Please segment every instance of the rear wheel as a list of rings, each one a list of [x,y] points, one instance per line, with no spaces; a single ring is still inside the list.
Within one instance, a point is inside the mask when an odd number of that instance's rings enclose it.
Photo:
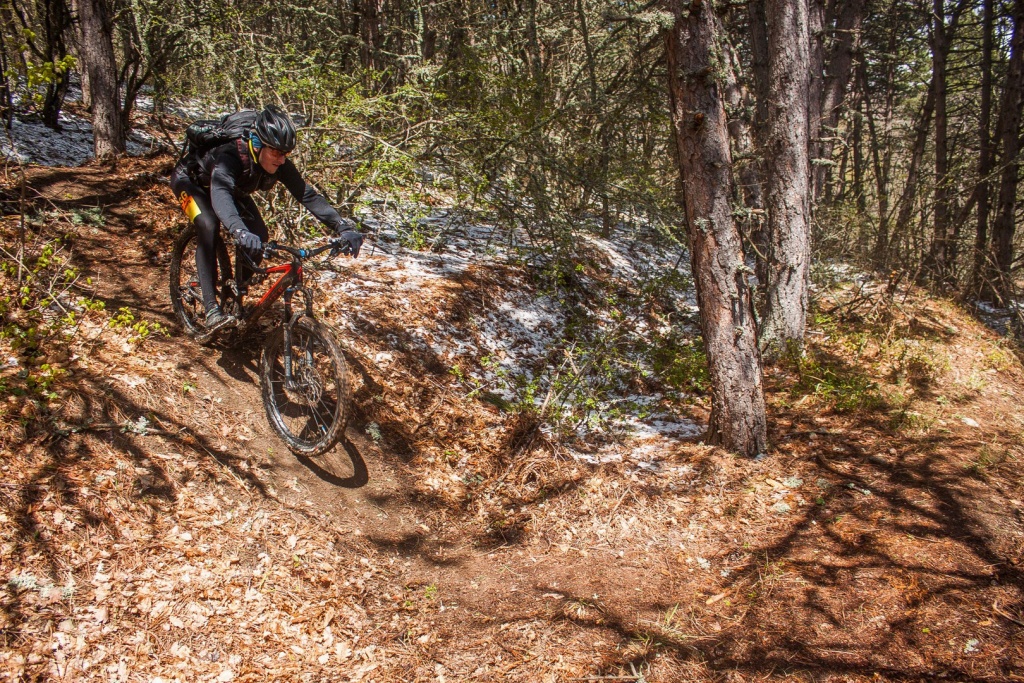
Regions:
[[[205,311],[196,262],[197,230],[193,224],[189,224],[176,240],[172,253],[170,268],[170,297],[174,313],[187,334],[195,336],[204,332]],[[223,279],[231,277],[231,267],[227,248],[222,239],[217,239],[217,257],[218,271],[215,275],[215,282],[220,283]],[[218,302],[224,307],[224,287],[218,286]]]
[[[285,350],[283,326],[276,329],[268,338],[263,351],[260,373],[263,401],[270,424],[294,453],[309,457],[318,456],[330,450],[342,436],[349,416],[349,384],[347,366],[334,336],[322,325],[314,320],[303,318],[296,322],[291,331],[292,384],[286,383],[284,366]]]

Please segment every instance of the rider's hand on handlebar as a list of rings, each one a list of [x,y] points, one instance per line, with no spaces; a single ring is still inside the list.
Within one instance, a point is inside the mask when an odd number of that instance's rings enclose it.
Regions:
[[[342,254],[350,255],[354,258],[358,256],[364,239],[362,234],[354,230],[345,230],[338,235],[335,241],[340,248]]]
[[[253,233],[246,230],[237,230],[234,235],[237,244],[251,256],[255,256],[259,254],[262,247],[262,243],[259,237]]]
[[[350,231],[357,230],[360,224],[358,220],[356,219],[345,217],[341,217],[339,222],[334,227],[335,234],[338,235],[346,231]]]

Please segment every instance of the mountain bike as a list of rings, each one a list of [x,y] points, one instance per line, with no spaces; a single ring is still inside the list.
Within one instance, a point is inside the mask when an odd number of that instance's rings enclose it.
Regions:
[[[287,256],[287,262],[265,268],[258,265],[235,243],[235,263],[246,265],[233,270],[224,235],[219,235],[217,241],[218,302],[224,312],[234,315],[238,321],[235,327],[217,332],[217,336],[226,336],[229,344],[257,328],[257,321],[280,299],[284,299],[280,322],[266,338],[260,362],[260,379],[262,398],[269,424],[294,453],[310,458],[330,451],[342,436],[350,413],[350,390],[348,370],[338,343],[330,330],[314,315],[312,290],[304,285],[303,261],[329,251],[332,257],[349,252],[340,240],[332,239],[327,245],[313,249],[296,248],[271,241],[264,244],[263,257]],[[204,345],[214,338],[204,327],[205,314],[195,257],[197,238],[196,227],[190,224],[176,239],[170,263],[170,296],[174,311],[185,332]],[[280,276],[252,306],[243,302],[249,289],[272,276]]]

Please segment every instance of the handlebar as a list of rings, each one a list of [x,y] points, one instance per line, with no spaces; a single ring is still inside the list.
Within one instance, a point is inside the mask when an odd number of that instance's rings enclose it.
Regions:
[[[298,259],[305,259],[314,257],[330,250],[330,257],[339,255],[353,255],[353,250],[347,242],[339,237],[335,237],[330,239],[327,245],[312,249],[299,248],[279,243],[273,240],[263,243],[261,252],[264,258],[279,253],[286,253]],[[260,270],[256,264],[245,249],[239,249],[238,252],[248,263],[256,271]],[[227,234],[226,238],[229,243],[237,247],[240,242],[233,236]],[[361,221],[357,221],[357,225],[361,225]]]
[[[331,257],[340,254],[345,255],[349,255],[352,251],[348,244],[339,238],[332,238],[327,245],[313,249],[297,248],[271,241],[264,244],[263,249],[263,255],[267,256],[277,253],[284,252],[300,259],[312,258],[326,251],[331,251]]]

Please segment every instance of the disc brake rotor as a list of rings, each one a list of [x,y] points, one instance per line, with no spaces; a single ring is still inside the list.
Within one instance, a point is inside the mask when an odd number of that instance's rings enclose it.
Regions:
[[[318,406],[323,393],[323,384],[320,372],[314,365],[311,359],[305,358],[297,362],[293,370],[293,374],[296,386],[292,388],[286,388],[286,394],[291,402],[312,407]]]

